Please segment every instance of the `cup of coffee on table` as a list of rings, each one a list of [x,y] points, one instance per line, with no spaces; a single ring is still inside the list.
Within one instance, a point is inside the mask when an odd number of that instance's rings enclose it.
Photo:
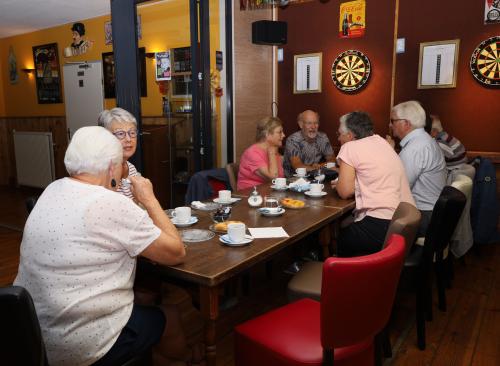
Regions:
[[[306,168],[297,168],[296,171],[296,175],[299,177],[305,177],[307,172]]]
[[[219,197],[219,201],[222,202],[230,202],[231,200],[231,191],[229,190],[220,190],[218,193]]]
[[[275,187],[280,188],[284,188],[286,185],[286,178],[276,178],[272,180],[272,183]]]
[[[311,184],[310,185],[310,192],[314,194],[319,194],[323,191],[324,185],[322,184],[317,183],[313,183]]]
[[[246,225],[243,223],[231,223],[227,225],[227,230],[228,236],[231,242],[235,243],[239,243],[243,241],[245,239]]]
[[[172,214],[173,218],[179,223],[188,223],[191,217],[191,209],[192,208],[184,206],[186,207],[176,207]]]

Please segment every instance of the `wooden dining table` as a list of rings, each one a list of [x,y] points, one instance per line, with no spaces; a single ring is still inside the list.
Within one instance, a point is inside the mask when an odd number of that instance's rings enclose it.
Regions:
[[[265,262],[282,250],[312,233],[330,225],[354,207],[354,201],[340,199],[336,192],[329,187],[325,187],[328,194],[321,198],[309,198],[302,193],[287,191],[276,191],[271,189],[269,184],[257,186],[258,192],[264,196],[272,195],[279,199],[287,197],[304,200],[306,207],[299,209],[293,209],[285,208],[286,212],[281,216],[271,217],[262,216],[257,209],[248,206],[247,199],[253,189],[248,189],[232,193],[234,197],[238,197],[242,199],[233,205],[230,219],[244,222],[248,228],[277,227],[282,227],[289,236],[278,238],[256,238],[249,245],[238,247],[229,247],[220,242],[220,235],[215,235],[212,239],[200,242],[186,242],[187,248],[187,253],[183,263],[175,266],[166,266],[156,265],[155,271],[169,278],[173,278],[196,284],[199,288],[200,304],[201,312],[205,321],[205,338],[207,365],[216,366],[216,325],[219,318],[219,290],[228,280],[258,264]],[[193,210],[193,214],[198,217],[198,222],[187,229],[208,229],[213,223],[209,211]]]

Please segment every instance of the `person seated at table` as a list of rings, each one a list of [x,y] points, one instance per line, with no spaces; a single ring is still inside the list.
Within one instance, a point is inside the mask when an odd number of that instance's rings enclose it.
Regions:
[[[307,110],[297,115],[297,120],[300,130],[290,135],[286,140],[284,158],[284,166],[286,177],[292,177],[296,169],[303,167],[308,171],[317,169],[321,166],[320,162],[335,162],[335,156],[328,137],[325,133],[319,131],[319,114],[311,110]]]
[[[341,145],[337,160],[339,167],[339,175],[338,182],[332,181],[332,187],[335,187],[340,197],[346,199],[355,196],[356,207],[354,211],[354,222],[342,229],[337,244],[337,255],[341,257],[347,257],[371,254],[381,250],[389,224],[395,210],[400,202],[407,202],[415,205],[402,162],[392,147],[385,139],[374,133],[373,123],[367,113],[357,111],[341,116],[338,132],[338,139]]]
[[[122,176],[117,191],[129,198],[133,199],[133,195],[129,184],[125,180],[126,178],[134,176],[140,175],[134,165],[128,161],[135,153],[137,145],[137,136],[138,132],[137,127],[137,122],[134,116],[126,110],[117,107],[110,110],[103,110],[98,117],[98,125],[108,129],[121,143],[123,150]]]
[[[155,353],[158,357],[184,359],[186,347],[179,316],[174,309],[135,305],[133,289],[137,256],[141,255],[163,265],[175,265],[182,262],[185,252],[182,240],[155,197],[151,181],[142,177],[131,177],[135,198],[144,206],[144,210],[123,195],[116,193],[116,181],[122,177],[123,150],[120,142],[106,129],[96,126],[77,129],[66,151],[64,162],[70,176],[52,182],[40,196],[24,227],[19,268],[14,284],[26,288],[33,298],[50,365],[112,365],[121,364],[156,344]]]
[[[436,140],[444,155],[446,166],[448,170],[459,169],[462,165],[467,163],[466,150],[463,144],[455,137],[445,131],[444,130],[441,122],[439,116],[435,115],[431,115],[432,123],[431,136]]]
[[[279,153],[278,149],[282,146],[282,142],[285,136],[283,129],[283,125],[280,119],[276,117],[266,117],[257,123],[256,142],[245,150],[240,160],[239,170],[237,184],[238,191],[239,190],[258,185],[270,181],[275,178],[284,176],[282,161],[282,157]]]

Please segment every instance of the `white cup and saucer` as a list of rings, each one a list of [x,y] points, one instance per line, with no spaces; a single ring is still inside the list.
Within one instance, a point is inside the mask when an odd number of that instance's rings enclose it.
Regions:
[[[312,183],[311,182],[309,191],[307,191],[304,193],[308,196],[313,197],[321,197],[326,195],[328,193],[324,191],[323,192],[324,186],[324,184],[318,183]]]
[[[174,225],[178,227],[185,227],[190,226],[198,222],[198,218],[195,216],[191,216],[191,207],[185,206],[183,207],[178,207],[176,208],[171,212],[172,218],[171,220]]]
[[[277,197],[271,196],[266,196],[264,200],[264,207],[263,207],[258,210],[262,215],[271,217],[275,216],[279,216],[283,214],[285,211],[285,209],[281,207],[281,206]]]
[[[306,168],[301,167],[296,169],[295,172],[294,176],[299,178],[303,178],[306,177],[307,173],[307,172]]]
[[[218,198],[213,199],[214,202],[217,203],[224,205],[232,204],[233,203],[237,201],[237,199],[231,197],[231,191],[229,190],[220,190],[218,193]]]
[[[224,244],[228,246],[241,246],[246,245],[253,241],[253,239],[250,235],[246,235],[246,225],[243,223],[231,223],[227,225],[227,234],[221,236],[220,241]]]
[[[280,178],[280,177],[272,180],[272,183],[271,188],[275,190],[286,190],[288,187],[286,178]]]

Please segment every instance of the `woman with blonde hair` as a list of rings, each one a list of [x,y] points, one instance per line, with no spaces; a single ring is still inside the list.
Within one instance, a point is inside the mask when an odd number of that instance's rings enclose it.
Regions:
[[[283,125],[280,119],[276,117],[266,117],[258,122],[256,134],[256,142],[245,150],[241,158],[240,162],[237,186],[239,190],[268,182],[277,177],[284,177],[283,163],[283,159],[278,150],[282,145],[283,140],[285,136],[283,132]]]

